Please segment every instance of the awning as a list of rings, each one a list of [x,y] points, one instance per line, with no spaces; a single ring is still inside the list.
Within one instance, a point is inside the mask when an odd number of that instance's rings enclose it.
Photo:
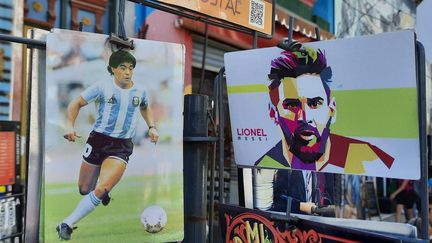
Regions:
[[[280,7],[276,7],[275,21],[278,22],[287,29],[289,29],[289,22],[290,16],[294,16],[293,31],[299,33],[300,33],[309,38],[311,38],[315,40],[317,39],[315,33],[315,27],[319,27],[316,24],[306,20],[292,13],[290,13],[286,10]],[[334,39],[335,37],[333,34],[327,31],[320,29],[320,32],[321,40],[325,40]]]

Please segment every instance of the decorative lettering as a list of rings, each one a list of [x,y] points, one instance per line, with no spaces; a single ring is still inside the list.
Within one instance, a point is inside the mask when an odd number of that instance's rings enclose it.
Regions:
[[[226,5],[225,10],[230,9],[232,10],[233,15],[235,15],[236,14],[234,8],[232,1],[233,0],[228,0],[227,4]]]
[[[240,136],[255,136],[266,137],[267,135],[264,131],[264,129],[260,128],[237,128],[237,135]]]
[[[272,242],[276,243],[293,242],[322,242],[321,235],[313,229],[307,230],[302,230],[298,228],[297,230],[293,231],[288,230],[282,231],[275,226],[275,223],[260,215],[251,213],[243,213],[234,217],[230,216],[225,213],[225,219],[227,227],[225,242],[238,243],[267,243]]]
[[[242,13],[239,10],[241,4],[241,0],[201,0],[201,2],[210,4],[210,5],[219,7],[221,10],[223,6],[225,6],[224,10],[227,11],[231,11],[233,15],[238,15]]]

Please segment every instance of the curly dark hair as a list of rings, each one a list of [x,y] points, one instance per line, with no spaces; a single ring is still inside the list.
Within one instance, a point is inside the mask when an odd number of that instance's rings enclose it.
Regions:
[[[109,66],[107,66],[107,69],[110,74],[113,75],[111,68],[116,68],[122,63],[131,63],[134,68],[135,68],[136,64],[136,60],[135,57],[129,52],[121,49],[112,53],[109,60]]]
[[[303,46],[297,50],[286,50],[281,53],[282,56],[272,60],[270,74],[267,75],[271,82],[269,86],[268,86],[271,98],[272,104],[276,106],[279,100],[278,88],[283,78],[288,77],[295,78],[304,74],[316,74],[320,75],[329,103],[330,89],[327,82],[331,82],[332,74],[332,70],[327,64],[325,53],[319,49],[315,49],[307,46]]]

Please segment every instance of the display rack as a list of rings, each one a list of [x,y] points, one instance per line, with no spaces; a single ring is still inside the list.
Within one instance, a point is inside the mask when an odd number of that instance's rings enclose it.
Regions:
[[[9,121],[1,121],[0,124],[0,242],[23,242],[25,206],[25,184],[22,179],[21,174],[22,165],[20,158],[21,155],[20,126],[19,122]]]

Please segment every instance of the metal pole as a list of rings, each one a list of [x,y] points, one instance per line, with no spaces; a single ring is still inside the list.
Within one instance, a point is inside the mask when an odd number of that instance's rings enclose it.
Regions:
[[[199,84],[198,93],[200,94],[201,92],[202,84],[204,80],[205,76],[205,71],[206,55],[208,43],[208,25],[209,24],[205,23],[205,36],[203,50],[202,58],[201,69],[201,78]]]
[[[184,231],[185,233],[183,242],[205,242],[207,207],[207,172],[208,148],[207,143],[199,142],[184,142],[184,149],[184,210],[185,220]],[[184,101],[184,137],[208,137],[207,111],[208,97],[204,95],[197,95],[186,95]]]
[[[422,223],[421,238],[425,240],[429,240],[429,235],[428,228],[429,224],[428,213],[428,170],[427,145],[426,120],[426,87],[425,56],[425,52],[424,47],[421,42],[417,41],[416,44],[416,50],[417,58],[416,62],[417,66],[418,96],[419,104],[419,121],[420,135],[419,133],[420,141],[421,165],[420,192],[421,200],[421,217]]]
[[[224,196],[223,198],[224,190],[224,108],[223,106],[224,102],[223,97],[223,78],[225,70],[225,67],[222,67],[219,72],[218,76],[219,80],[218,84],[219,92],[219,203],[224,203]]]
[[[124,22],[125,4],[125,0],[121,0],[119,1],[118,18],[118,22],[117,35],[124,40],[126,40],[127,39],[125,31]]]
[[[45,49],[46,47],[46,42],[37,40],[20,37],[18,37],[11,35],[4,34],[0,34],[0,40],[24,44],[26,44],[30,47],[32,47],[40,49]]]
[[[291,43],[293,40],[293,29],[294,17],[292,16],[290,16],[289,21],[289,26],[288,39],[288,43]]]
[[[64,1],[60,1],[60,12],[61,10],[60,17],[61,15],[60,22],[60,28],[65,29],[67,29],[67,14],[68,6],[68,2]]]
[[[214,216],[214,185],[215,173],[216,153],[217,148],[216,143],[217,142],[213,142],[213,152],[212,150],[213,155],[210,174],[210,179],[211,177],[210,184],[210,191],[211,189],[210,198],[210,208],[209,227],[209,243],[213,243],[213,238]]]
[[[254,187],[255,189],[256,184],[257,174],[257,170],[256,168],[252,168],[252,202],[254,210],[256,207],[256,193]],[[257,48],[257,41],[258,35],[257,31],[254,31],[253,34],[253,39],[252,48],[255,49]],[[241,180],[241,183],[244,183],[244,180]],[[239,168],[239,170],[243,170],[243,168]],[[239,183],[240,185],[240,181],[239,179]],[[243,196],[245,196],[244,194]],[[244,186],[243,187],[244,189]],[[240,190],[239,191],[240,193]]]
[[[213,155],[210,174],[210,204],[209,208],[210,212],[209,223],[209,243],[213,243],[213,239],[214,215],[214,194],[215,190],[214,190],[216,157],[217,144],[215,141],[213,144]],[[216,110],[217,112],[219,108],[218,101],[219,94],[218,85],[219,78],[217,75],[214,80],[213,90],[214,104],[213,111],[215,111],[211,117],[216,117]],[[214,120],[212,119],[211,120],[213,127],[214,132],[217,133],[217,127]]]
[[[320,28],[319,27],[315,27],[316,39],[318,41],[322,40],[321,39],[320,32]]]
[[[30,139],[31,117],[31,112],[32,98],[31,93],[32,95],[33,62],[34,50],[30,48],[29,53],[29,58],[28,62],[29,68],[26,90],[27,96],[26,102],[28,105],[26,115],[27,120],[26,135],[26,152],[25,150],[26,158],[26,171],[29,172],[30,151]],[[24,216],[23,229],[24,235],[24,239],[39,239],[39,224],[30,225],[33,227],[27,227],[27,208],[25,208]],[[25,195],[26,199],[25,207],[27,207],[28,203],[27,201],[28,197],[28,176],[26,176],[26,186],[25,184],[26,191]],[[31,38],[34,38],[34,31],[33,28],[30,32]],[[40,212],[35,212],[35,216],[40,218]]]
[[[253,36],[252,49],[256,49],[257,47],[258,33],[258,32],[254,30],[253,32]]]
[[[253,209],[256,209],[257,207],[256,198],[257,198],[256,194],[257,195],[256,191],[257,185],[257,176],[258,170],[256,168],[252,168],[251,170],[252,176],[252,205]]]

